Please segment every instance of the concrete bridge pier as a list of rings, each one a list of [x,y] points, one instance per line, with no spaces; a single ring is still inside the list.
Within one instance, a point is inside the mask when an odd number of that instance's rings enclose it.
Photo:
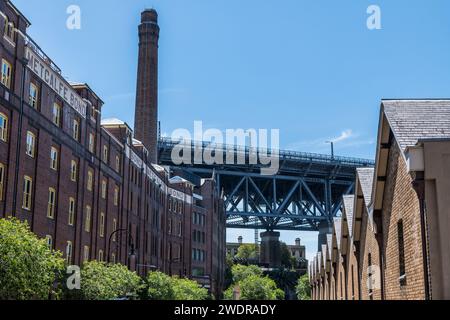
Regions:
[[[318,251],[320,251],[322,250],[322,246],[323,244],[327,244],[327,234],[331,234],[332,232],[332,224],[328,221],[322,221],[319,226],[318,245]]]
[[[267,231],[262,233],[261,232],[261,236],[260,263],[265,265],[271,268],[276,268],[281,266],[281,262],[280,241],[279,243],[280,234],[279,232],[271,231]]]

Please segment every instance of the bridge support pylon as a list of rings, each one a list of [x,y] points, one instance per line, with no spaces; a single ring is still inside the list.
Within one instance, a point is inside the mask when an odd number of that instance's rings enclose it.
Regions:
[[[322,246],[323,244],[327,244],[327,234],[331,234],[333,231],[331,222],[327,221],[322,221],[319,226],[318,245],[318,251],[320,251],[322,250]]]
[[[265,232],[261,233],[261,242],[260,259],[260,263],[269,267],[270,268],[276,268],[281,266],[281,259],[280,244],[279,240],[280,236],[280,232],[270,231]]]

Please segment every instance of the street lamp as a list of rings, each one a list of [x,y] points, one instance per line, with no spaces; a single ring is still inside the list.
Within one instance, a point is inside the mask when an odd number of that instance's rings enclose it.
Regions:
[[[326,141],[327,144],[328,142],[331,146],[331,158],[334,159],[334,141]]]
[[[122,229],[118,229],[111,233],[108,243],[108,262],[112,262],[110,261],[111,247],[111,242],[114,235],[120,232],[124,232],[128,234],[129,236],[130,248],[130,252],[129,254],[130,258],[134,258],[136,255],[135,251],[134,242],[130,232],[127,229],[123,228]]]

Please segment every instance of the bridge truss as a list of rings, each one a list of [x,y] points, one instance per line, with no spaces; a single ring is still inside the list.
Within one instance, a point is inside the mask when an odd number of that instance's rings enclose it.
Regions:
[[[351,193],[354,188],[356,168],[373,166],[374,162],[370,160],[288,151],[279,151],[279,170],[277,174],[272,176],[263,176],[260,172],[262,165],[249,165],[250,148],[202,143],[203,150],[214,149],[225,153],[233,150],[235,156],[239,154],[246,159],[245,164],[218,164],[208,165],[204,162],[196,164],[183,164],[175,167],[181,168],[189,174],[202,177],[216,176],[218,187],[224,194],[228,228],[235,228],[277,230],[318,231],[321,224],[330,225],[332,218],[340,214],[342,196]],[[172,149],[179,143],[162,137],[159,144],[159,159],[161,164],[165,165],[174,166],[171,157]],[[194,153],[194,143],[192,143],[192,152]]]

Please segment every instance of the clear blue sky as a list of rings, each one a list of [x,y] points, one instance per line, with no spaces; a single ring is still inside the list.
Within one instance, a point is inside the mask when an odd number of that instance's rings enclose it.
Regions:
[[[284,0],[276,1],[254,0],[136,0],[129,1],[109,0],[14,0],[15,5],[33,22],[29,33],[61,68],[69,80],[87,82],[105,101],[103,117],[118,117],[133,125],[133,119],[137,61],[137,27],[142,9],[152,7],[158,10],[161,30],[160,47],[160,94],[159,113],[163,132],[170,133],[177,128],[193,129],[193,120],[202,120],[205,126],[224,130],[228,128],[279,128],[282,147],[301,151],[328,152],[330,148],[323,141],[341,137],[334,148],[339,155],[373,158],[374,153],[380,98],[433,98],[450,96],[450,1],[374,0]],[[66,8],[72,4],[80,5],[82,12],[82,29],[74,31],[66,29]],[[369,31],[366,27],[367,7],[372,4],[380,5],[382,15],[382,30]],[[316,249],[316,234],[300,234],[310,257]],[[253,232],[238,231],[229,232],[229,238],[234,239],[241,233],[247,241],[253,241]],[[287,233],[281,238],[291,244],[299,234]]]

